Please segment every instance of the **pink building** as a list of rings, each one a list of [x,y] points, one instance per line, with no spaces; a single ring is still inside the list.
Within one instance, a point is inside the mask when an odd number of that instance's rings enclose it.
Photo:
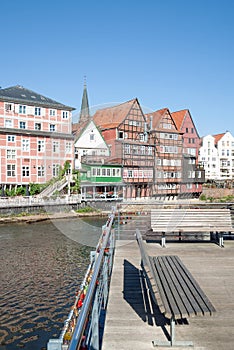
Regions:
[[[181,183],[181,193],[190,193],[192,197],[199,197],[202,191],[202,185],[205,181],[205,175],[204,170],[198,164],[198,153],[200,145],[200,138],[197,130],[194,123],[191,115],[188,109],[187,109],[174,112],[171,114],[174,121],[178,130],[183,134],[183,180]]]
[[[0,183],[3,188],[22,185],[27,185],[31,183],[37,183],[41,184],[58,175],[59,168],[68,160],[71,164],[71,168],[73,168],[74,153],[73,148],[72,123],[72,111],[75,109],[34,92],[18,85],[4,89],[0,89],[0,156],[1,160],[0,173]]]

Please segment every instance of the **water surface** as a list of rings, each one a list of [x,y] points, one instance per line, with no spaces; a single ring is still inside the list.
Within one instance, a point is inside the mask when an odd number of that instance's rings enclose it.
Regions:
[[[84,221],[80,219],[58,220],[51,222],[45,222],[30,224],[14,224],[0,225],[0,330],[0,350],[15,350],[21,348],[28,350],[45,349],[49,339],[58,337],[75,298],[75,291],[82,281],[89,262],[89,254],[101,234],[101,227],[106,220],[94,218]]]

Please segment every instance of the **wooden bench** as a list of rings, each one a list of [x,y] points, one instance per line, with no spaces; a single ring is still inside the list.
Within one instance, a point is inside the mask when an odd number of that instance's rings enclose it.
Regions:
[[[185,319],[192,316],[212,315],[216,310],[198,284],[178,256],[160,256],[154,257],[148,256],[140,231],[136,229],[136,237],[141,254],[141,265],[153,300],[158,306],[161,313],[165,315],[166,318],[170,319],[170,341],[153,341],[153,346],[193,346],[193,343],[189,341],[176,341],[175,336],[175,325],[176,321]]]
[[[166,242],[166,237],[178,237],[180,240],[194,236],[204,236],[204,234],[215,234],[219,241],[219,245],[223,248],[223,234],[232,232],[233,230],[230,209],[193,209],[186,208],[182,209],[151,209],[151,231],[146,232],[146,239],[151,240],[155,239],[159,234],[161,238],[162,246],[165,246]]]

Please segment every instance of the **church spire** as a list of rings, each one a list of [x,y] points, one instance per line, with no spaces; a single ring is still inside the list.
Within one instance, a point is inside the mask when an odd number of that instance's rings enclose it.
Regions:
[[[90,120],[90,115],[89,106],[87,90],[86,79],[86,75],[84,78],[84,85],[82,101],[80,113],[80,117],[79,122],[83,122],[88,120],[89,118]]]

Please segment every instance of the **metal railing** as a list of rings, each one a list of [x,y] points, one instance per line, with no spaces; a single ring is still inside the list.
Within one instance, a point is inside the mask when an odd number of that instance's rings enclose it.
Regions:
[[[109,288],[109,281],[112,270],[114,249],[115,245],[115,235],[112,226],[114,218],[114,214],[111,214],[108,219],[107,223],[102,228],[102,234],[101,236],[95,252],[92,252],[92,260],[95,255],[93,266],[89,266],[88,271],[92,270],[92,277],[87,290],[83,303],[76,320],[76,325],[69,344],[63,341],[70,320],[74,317],[73,312],[70,312],[68,318],[65,322],[65,326],[59,338],[60,339],[50,339],[47,345],[47,350],[60,350],[64,349],[73,350],[79,350],[84,341],[87,349],[94,350],[100,350],[101,343],[100,342],[100,318],[101,310],[105,310],[107,303]]]
[[[77,195],[69,195],[71,196],[66,195],[62,197],[60,196],[56,197],[42,198],[36,196],[14,197],[0,197],[0,208],[15,207],[33,206],[37,205],[40,206],[44,206],[58,204],[73,204],[80,203],[81,201],[81,195],[79,194]]]

